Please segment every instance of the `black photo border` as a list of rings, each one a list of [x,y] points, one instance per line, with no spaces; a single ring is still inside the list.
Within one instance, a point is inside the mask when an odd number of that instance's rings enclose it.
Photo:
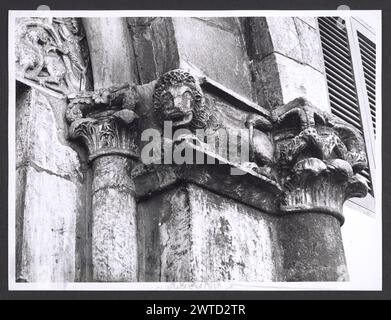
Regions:
[[[121,300],[125,299],[138,300],[180,300],[184,299],[199,300],[219,299],[224,300],[243,300],[330,299],[391,299],[391,245],[390,232],[391,228],[390,199],[388,193],[391,189],[391,174],[390,170],[391,154],[391,124],[390,108],[387,104],[391,101],[390,94],[391,90],[384,90],[390,88],[391,71],[390,38],[389,33],[391,29],[391,1],[373,0],[338,1],[334,0],[323,1],[307,0],[260,0],[256,1],[244,0],[201,0],[186,2],[179,0],[132,0],[89,1],[85,0],[54,0],[40,1],[14,0],[0,2],[1,10],[1,18],[0,22],[2,31],[1,45],[0,75],[1,79],[0,134],[0,148],[1,152],[0,165],[1,188],[0,199],[0,300],[31,299],[48,299],[52,300],[63,299],[98,299]],[[383,126],[383,139],[382,143],[383,151],[383,209],[383,291],[228,291],[89,291],[8,291],[8,284],[8,111],[8,10],[34,10],[41,4],[49,5],[52,10],[335,10],[341,4],[347,5],[353,10],[382,10],[383,47],[382,64],[383,71],[382,88],[383,112],[382,116]]]

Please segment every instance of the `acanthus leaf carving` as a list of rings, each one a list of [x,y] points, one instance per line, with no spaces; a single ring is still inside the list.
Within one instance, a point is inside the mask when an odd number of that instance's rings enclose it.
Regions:
[[[275,164],[278,168],[280,183],[283,187],[284,191],[281,207],[282,212],[297,212],[309,210],[314,210],[332,213],[343,221],[342,210],[343,203],[348,199],[354,197],[363,197],[367,194],[368,188],[367,183],[359,174],[367,165],[364,141],[361,135],[355,128],[332,115],[318,109],[303,98],[299,98],[273,111],[272,119],[274,128],[272,133],[275,145]]]
[[[139,117],[134,110],[138,100],[138,93],[135,85],[131,85],[126,83],[126,84],[112,86],[108,88],[103,88],[92,91],[84,91],[69,97],[70,101],[66,111],[66,118],[70,125],[69,130],[71,139],[81,139],[87,147],[90,161],[99,156],[111,154],[119,154],[130,157],[138,158],[138,148],[136,141],[138,133],[135,125]]]

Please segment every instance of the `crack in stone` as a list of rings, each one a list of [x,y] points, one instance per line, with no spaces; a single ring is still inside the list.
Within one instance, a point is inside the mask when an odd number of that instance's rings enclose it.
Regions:
[[[58,173],[56,173],[48,169],[42,167],[38,165],[38,164],[31,160],[28,160],[16,166],[16,170],[23,168],[27,168],[30,167],[36,170],[36,171],[40,173],[44,172],[50,175],[54,176],[67,180],[71,182],[81,182],[81,180],[79,179],[74,179],[71,177],[72,176],[67,174],[63,175]]]

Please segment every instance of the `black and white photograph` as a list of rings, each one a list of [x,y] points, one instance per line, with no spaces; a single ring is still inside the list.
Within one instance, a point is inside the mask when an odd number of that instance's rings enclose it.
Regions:
[[[57,11],[43,5],[34,11],[9,11],[9,119],[8,234],[9,290],[222,290],[268,291],[273,290],[382,290],[382,235],[381,82],[382,18],[380,10],[354,10],[346,5],[327,11],[75,11]]]

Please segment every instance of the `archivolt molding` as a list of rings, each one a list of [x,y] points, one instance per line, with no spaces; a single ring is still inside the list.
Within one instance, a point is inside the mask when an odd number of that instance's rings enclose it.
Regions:
[[[89,62],[89,54],[82,27],[80,20],[75,18],[18,18],[16,28],[16,44],[15,48],[16,68],[16,76],[18,80],[45,90],[49,92],[59,93],[65,95],[83,90],[88,87],[87,70]]]

